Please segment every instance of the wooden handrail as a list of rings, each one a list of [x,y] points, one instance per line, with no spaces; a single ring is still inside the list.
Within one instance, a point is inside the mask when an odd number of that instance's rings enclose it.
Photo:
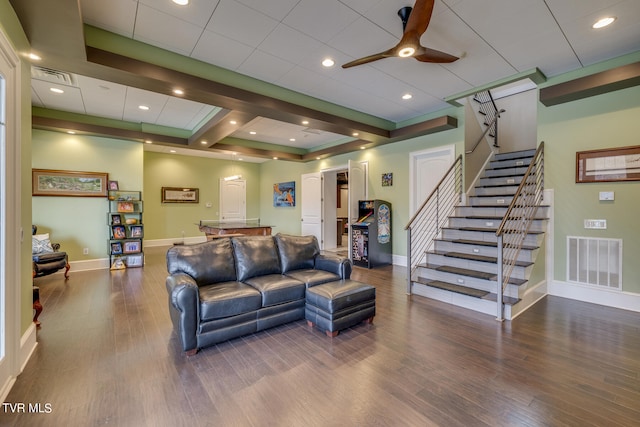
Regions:
[[[489,131],[493,125],[498,119],[500,116],[500,114],[505,112],[506,110],[504,109],[500,109],[494,118],[483,132],[482,134],[474,145],[472,149],[465,152],[465,154],[469,154],[473,153]]]

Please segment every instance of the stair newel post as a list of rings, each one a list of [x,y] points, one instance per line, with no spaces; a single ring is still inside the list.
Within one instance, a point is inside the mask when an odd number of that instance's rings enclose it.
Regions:
[[[503,308],[503,235],[501,232],[497,237],[497,300],[497,316],[496,320],[500,321],[504,321]]]
[[[411,241],[412,243],[411,234],[411,226],[407,230],[407,295],[412,295],[412,283],[411,285],[412,277],[412,260]]]

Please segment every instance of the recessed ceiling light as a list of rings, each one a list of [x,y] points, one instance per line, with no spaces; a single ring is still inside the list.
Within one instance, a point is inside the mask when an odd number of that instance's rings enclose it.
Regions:
[[[294,142],[297,140],[294,138],[290,138],[289,140],[290,142]]]
[[[237,121],[233,120],[232,119],[229,123],[233,125],[236,125],[237,123]]]
[[[202,145],[206,145],[208,142],[206,140],[202,140],[201,143]]]
[[[309,121],[305,120],[303,121],[302,122],[303,125],[308,125],[309,123]]]
[[[144,105],[139,105],[138,109],[139,108],[141,110],[146,111],[150,109],[148,106]]]
[[[315,158],[317,159],[315,160],[319,160],[322,158],[319,156]]]
[[[243,158],[238,158],[238,161],[243,161]]]
[[[181,89],[174,89],[173,92],[174,94],[179,95],[183,95],[184,93],[185,92]]]
[[[359,133],[358,132],[355,132],[351,135],[355,137],[359,136]]]
[[[38,55],[34,53],[31,53],[28,55],[29,59],[37,61],[41,60],[42,58]]]
[[[72,135],[75,134],[76,134],[76,132],[71,130],[67,131],[67,133]]]
[[[49,91],[59,94],[61,94],[65,92],[63,90],[58,88],[53,87],[49,89],[51,90]]]
[[[363,150],[367,147],[364,146],[361,146],[360,149]]]
[[[249,133],[252,135],[256,135],[258,133],[255,131],[250,131]]]
[[[278,160],[278,157],[273,157],[273,160]]]
[[[331,67],[336,64],[335,63],[331,58],[325,58],[322,62],[322,64],[323,66],[329,68],[327,67]]]
[[[408,93],[406,95],[405,93],[402,97],[403,100],[408,100],[412,98],[412,95]]]
[[[152,141],[150,140],[145,140],[144,142],[147,144],[152,144]]]
[[[173,150],[173,149],[168,152],[172,153],[176,153],[176,150]]]
[[[183,6],[188,4],[189,2],[189,0],[172,0],[175,4]]]
[[[607,26],[613,23],[616,19],[616,17],[606,17],[599,20],[591,26],[593,27],[591,28],[598,29],[599,29]]]

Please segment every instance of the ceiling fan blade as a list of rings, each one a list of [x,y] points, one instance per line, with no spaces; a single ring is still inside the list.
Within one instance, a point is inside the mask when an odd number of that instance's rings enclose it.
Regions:
[[[426,30],[430,22],[434,7],[434,0],[416,0],[415,4],[409,16],[400,45],[404,42],[412,41],[416,44],[419,44],[419,39]]]
[[[459,57],[443,52],[436,50],[420,46],[417,52],[414,56],[415,59],[422,62],[437,63],[450,63],[455,61],[459,59]]]
[[[394,56],[394,48],[393,48],[386,51],[378,53],[361,58],[355,60],[342,65],[342,68],[348,68],[369,63],[382,59]]]

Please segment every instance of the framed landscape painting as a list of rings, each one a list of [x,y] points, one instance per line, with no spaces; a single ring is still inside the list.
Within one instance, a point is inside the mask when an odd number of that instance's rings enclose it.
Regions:
[[[55,196],[78,197],[107,197],[108,174],[100,172],[91,172],[71,171],[40,169],[32,169],[32,196]]]

